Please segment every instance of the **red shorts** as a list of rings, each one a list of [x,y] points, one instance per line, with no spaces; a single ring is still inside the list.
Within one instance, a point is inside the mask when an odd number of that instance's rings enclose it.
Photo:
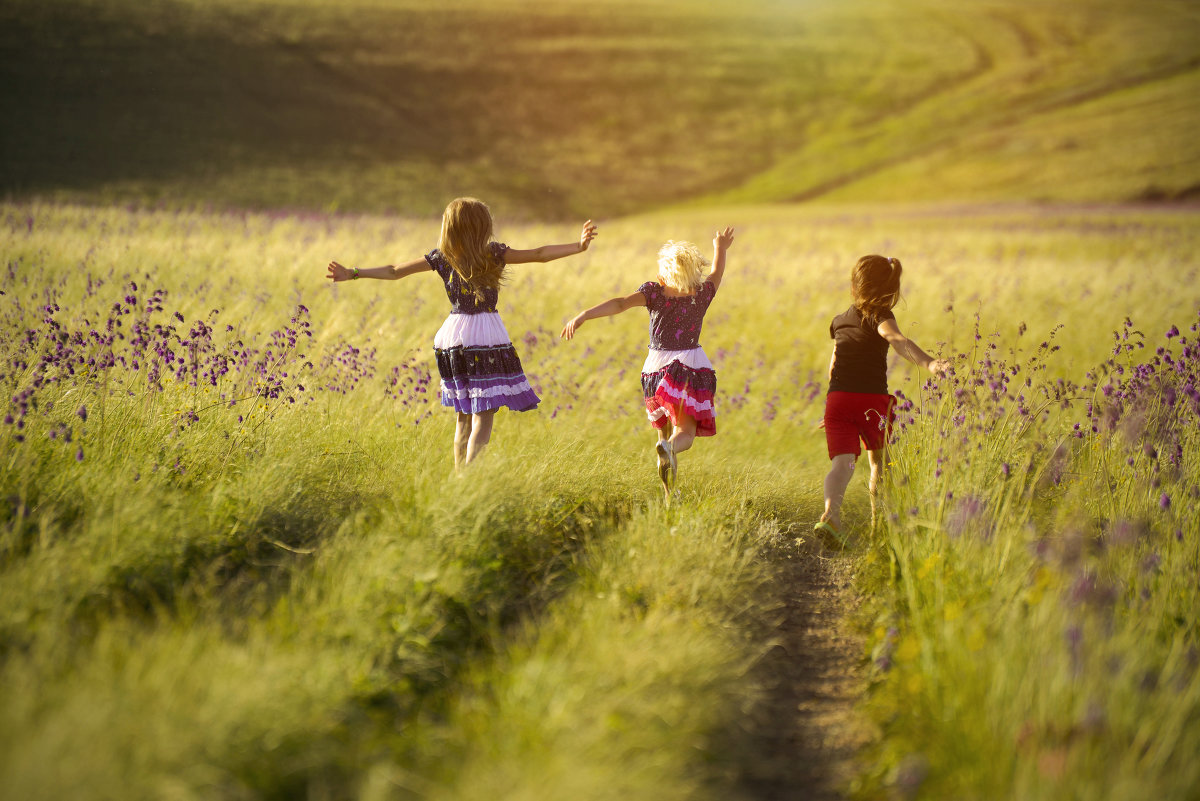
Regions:
[[[827,394],[824,422],[829,458],[844,454],[852,454],[857,457],[861,452],[860,438],[868,450],[880,450],[886,445],[890,437],[895,398],[888,394],[880,394],[833,391]]]

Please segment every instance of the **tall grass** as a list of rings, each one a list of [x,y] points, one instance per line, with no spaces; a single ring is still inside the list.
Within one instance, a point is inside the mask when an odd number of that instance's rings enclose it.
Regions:
[[[849,303],[846,276],[855,256],[881,251],[905,261],[901,327],[930,350],[960,355],[953,383],[928,387],[907,364],[892,371],[892,386],[914,401],[892,459],[897,462],[882,529],[870,536],[863,487],[851,493],[846,522],[868,544],[861,554],[862,591],[878,596],[871,643],[881,666],[868,710],[888,733],[861,785],[867,795],[926,776],[921,792],[979,798],[1146,782],[1168,796],[1183,792],[1193,740],[1194,682],[1178,690],[1196,639],[1190,417],[1170,417],[1151,390],[1129,388],[1143,350],[1113,355],[1112,329],[1124,337],[1127,314],[1153,347],[1174,320],[1184,329],[1199,307],[1194,213],[768,207],[641,217],[602,223],[601,239],[585,256],[514,271],[500,309],[544,404],[533,414],[499,416],[492,446],[478,466],[456,479],[450,469],[451,416],[435,408],[430,337],[446,311],[436,280],[320,285],[330,257],[355,265],[388,263],[430,250],[437,221],[350,216],[147,211],[8,203],[1,210],[0,382],[10,420],[0,424],[0,774],[15,797],[466,797],[494,790],[514,797],[727,797],[754,757],[738,747],[739,717],[764,699],[747,668],[766,648],[777,598],[766,547],[804,538],[819,509],[826,460],[818,423],[828,359],[828,320]],[[720,374],[720,433],[681,458],[681,492],[664,510],[636,377],[645,348],[645,317],[629,314],[587,325],[570,344],[556,337],[561,321],[652,276],[654,251],[667,237],[706,242],[719,223],[740,231],[702,339]],[[558,226],[504,225],[499,238],[522,248],[570,236]],[[1107,434],[1105,382],[1140,399]],[[1188,412],[1178,384],[1172,415]],[[1168,380],[1161,360],[1147,375]]]
[[[1198,323],[1146,336],[1128,321],[1115,331],[1112,355],[1079,385],[1045,377],[1053,346],[1041,346],[1025,365],[1000,357],[993,343],[981,347],[973,370],[925,393],[917,418],[891,453],[898,478],[886,494],[889,509],[867,555],[865,585],[875,597],[873,710],[886,732],[868,788],[890,783],[927,798],[1191,798],[1200,780],[1192,756],[1200,743],[1196,712],[1200,697],[1200,610],[1196,447],[1200,413]]]
[[[640,513],[593,551],[569,592],[532,625],[524,627],[494,663],[472,675],[454,705],[448,726],[455,745],[433,774],[432,798],[463,798],[495,793],[507,798],[725,797],[738,768],[718,733],[736,722],[757,695],[744,676],[764,648],[749,635],[766,608],[761,586],[770,575],[757,557],[763,539],[777,538],[777,524],[737,509],[727,496],[676,512],[655,507]]]

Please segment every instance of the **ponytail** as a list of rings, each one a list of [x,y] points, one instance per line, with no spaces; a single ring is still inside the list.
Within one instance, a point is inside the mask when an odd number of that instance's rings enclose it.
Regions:
[[[851,278],[851,290],[855,307],[866,316],[873,318],[885,311],[889,311],[898,303],[900,296],[900,281],[903,268],[899,259],[872,254],[859,259],[852,271]]]

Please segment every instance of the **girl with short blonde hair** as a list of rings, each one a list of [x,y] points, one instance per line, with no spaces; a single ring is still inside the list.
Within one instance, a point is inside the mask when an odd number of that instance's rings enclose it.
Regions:
[[[655,451],[658,474],[668,501],[676,478],[678,454],[690,448],[695,438],[715,435],[715,405],[716,373],[699,342],[703,319],[723,279],[727,251],[734,239],[733,228],[717,232],[713,240],[714,254],[711,273],[705,275],[708,263],[691,243],[669,241],[658,251],[658,282],[644,282],[635,293],[622,297],[615,297],[579,313],[564,326],[561,336],[569,341],[586,321],[617,314],[638,306],[648,307],[650,343],[641,376],[648,419],[657,432]]]

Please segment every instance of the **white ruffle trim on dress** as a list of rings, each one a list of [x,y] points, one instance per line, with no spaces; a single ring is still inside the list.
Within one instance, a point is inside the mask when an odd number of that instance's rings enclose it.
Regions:
[[[685,391],[664,382],[659,385],[658,392],[664,394],[672,401],[680,405],[694,417],[698,417],[706,413],[710,417],[715,417],[715,406],[711,398],[699,401],[692,397]],[[648,415],[652,421],[661,415],[662,410],[658,409]]]
[[[504,378],[488,380],[476,380],[473,386],[466,386],[465,382],[458,380],[440,381],[440,390],[443,396],[459,401],[481,400],[497,398],[511,398],[528,394],[536,398],[531,387],[526,378],[522,377],[513,383],[507,383],[512,379]]]
[[[488,312],[475,314],[450,314],[434,336],[434,348],[445,350],[455,347],[490,347],[511,344],[509,335],[498,312]]]
[[[690,349],[680,350],[665,350],[649,349],[647,357],[642,368],[642,373],[647,374],[657,372],[665,368],[673,362],[678,361],[685,366],[697,370],[703,369],[714,370],[713,366],[701,346]]]

